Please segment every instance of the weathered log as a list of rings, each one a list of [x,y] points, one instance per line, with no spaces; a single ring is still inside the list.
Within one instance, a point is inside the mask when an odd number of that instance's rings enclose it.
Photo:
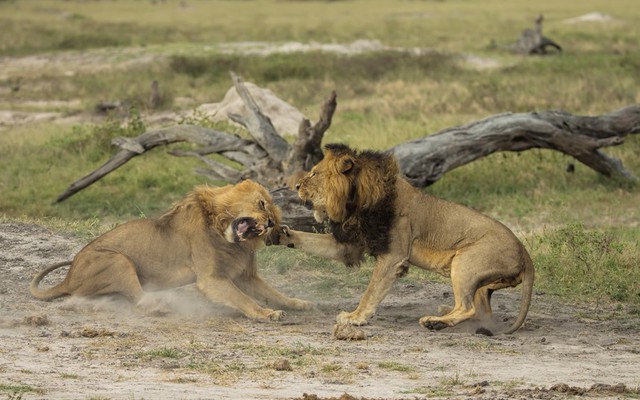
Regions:
[[[506,113],[493,116],[398,145],[388,150],[396,156],[402,172],[413,185],[423,187],[432,184],[449,171],[495,152],[504,151],[518,152],[534,148],[552,149],[573,157],[603,175],[633,181],[638,180],[631,172],[627,171],[619,160],[603,153],[600,148],[622,144],[626,135],[640,132],[640,105],[632,105],[601,116],[575,116],[563,111],[546,111],[526,113]],[[184,141],[194,143],[204,147],[190,151],[174,150],[169,153],[178,156],[194,156],[204,162],[209,168],[195,171],[217,180],[236,181],[248,178],[254,179],[271,188],[274,200],[283,209],[284,223],[301,230],[324,230],[313,220],[312,212],[303,206],[295,193],[284,186],[286,175],[300,175],[311,168],[322,156],[321,142],[336,109],[336,96],[335,91],[325,100],[317,123],[313,125],[306,119],[301,122],[298,137],[293,145],[274,137],[277,133],[268,118],[260,112],[240,79],[233,75],[235,84],[244,101],[249,103],[250,117],[240,119],[255,140],[244,139],[211,129],[190,125],[179,125],[147,132],[135,138],[116,138],[113,143],[122,149],[97,170],[73,183],[56,201],[60,202],[93,183],[133,158],[158,146]],[[239,170],[205,157],[215,153],[241,164]]]
[[[621,161],[602,152],[600,148],[622,144],[626,135],[640,132],[640,105],[632,105],[602,116],[575,116],[563,111],[546,111],[526,113],[507,113],[495,115],[463,126],[446,129],[441,132],[395,146],[388,151],[393,153],[398,160],[402,171],[414,186],[425,187],[439,180],[446,172],[498,151],[523,151],[534,148],[552,149],[573,157],[594,170],[608,177],[618,177],[624,180],[636,180],[632,173],[625,169]]]
[[[237,91],[249,109],[248,117],[234,116],[234,120],[246,127],[254,140],[248,140],[211,129],[190,125],[179,125],[146,132],[135,138],[115,138],[111,144],[122,148],[115,156],[93,172],[71,184],[55,201],[60,202],[97,181],[135,157],[158,146],[187,141],[204,147],[189,151],[173,149],[169,153],[175,156],[187,156],[196,157],[207,165],[208,169],[198,168],[195,172],[217,180],[235,181],[250,178],[274,189],[285,186],[287,177],[301,170],[308,169],[322,158],[321,142],[324,134],[331,124],[331,120],[336,107],[336,92],[332,93],[322,106],[319,120],[313,127],[308,119],[303,119],[300,124],[299,136],[292,147],[276,132],[269,118],[261,112],[240,78],[230,73]],[[209,154],[218,154],[239,164],[242,168],[238,170],[205,157]]]

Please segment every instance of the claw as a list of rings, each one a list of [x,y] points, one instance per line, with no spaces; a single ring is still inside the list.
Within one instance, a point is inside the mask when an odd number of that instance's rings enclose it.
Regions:
[[[283,319],[285,317],[286,313],[285,311],[279,310],[275,310],[268,314],[268,319],[274,321],[279,321]]]

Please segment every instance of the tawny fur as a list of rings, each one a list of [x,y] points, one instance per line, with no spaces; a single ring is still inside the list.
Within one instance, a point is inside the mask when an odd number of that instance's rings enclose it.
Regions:
[[[318,221],[328,220],[334,229],[333,234],[321,235],[283,229],[280,243],[353,265],[366,252],[377,258],[372,278],[355,311],[338,315],[338,322],[359,325],[366,323],[408,264],[440,273],[451,278],[455,302],[453,309],[444,316],[426,316],[420,319],[420,325],[435,329],[452,326],[471,318],[485,319],[491,316],[490,294],[497,289],[516,286],[523,282],[520,311],[515,321],[506,332],[511,333],[519,329],[524,322],[530,304],[533,287],[534,267],[529,255],[523,245],[509,229],[499,222],[466,207],[446,201],[422,192],[413,187],[400,175],[397,163],[392,155],[368,151],[358,153],[346,146],[337,144],[325,146],[325,157],[296,186],[302,200],[313,203],[314,215]]]
[[[238,310],[249,318],[280,320],[285,312],[260,306],[256,300],[278,307],[294,309],[310,309],[311,303],[283,295],[260,278],[257,272],[256,251],[264,245],[264,240],[281,222],[281,211],[273,203],[267,189],[249,179],[238,184],[218,188],[199,186],[159,218],[130,221],[99,237],[82,249],[72,261],[51,266],[35,276],[29,289],[36,298],[48,300],[67,295],[93,296],[119,293],[138,304],[147,290],[160,290],[196,283],[197,288],[211,301],[224,304]],[[56,286],[39,290],[38,285],[50,271],[70,264],[70,268],[64,280]],[[252,223],[253,230],[245,235],[241,233]]]

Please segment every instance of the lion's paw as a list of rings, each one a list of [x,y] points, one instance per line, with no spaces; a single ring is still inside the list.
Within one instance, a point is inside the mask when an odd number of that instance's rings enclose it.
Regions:
[[[270,311],[267,316],[268,319],[272,321],[279,321],[283,319],[286,316],[286,312],[281,310],[270,310]]]
[[[422,327],[432,330],[441,330],[448,327],[449,325],[441,321],[437,320],[432,320],[433,317],[422,317],[419,322]]]
[[[343,311],[336,318],[336,322],[339,324],[347,324],[357,326],[367,325],[368,323],[367,319],[360,316],[354,312],[351,313]]]
[[[267,238],[266,245],[277,245],[286,246],[292,248],[294,247],[291,236],[292,236],[291,232],[289,227],[285,225],[282,225],[277,228],[272,230],[271,233]]]

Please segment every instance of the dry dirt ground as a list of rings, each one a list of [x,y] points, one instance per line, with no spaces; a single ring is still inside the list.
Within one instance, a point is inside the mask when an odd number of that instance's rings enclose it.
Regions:
[[[77,239],[36,225],[5,223],[0,227],[0,399],[328,399],[407,399],[440,398],[524,399],[589,398],[640,398],[640,316],[604,306],[585,307],[568,304],[548,295],[536,293],[526,326],[515,334],[490,337],[474,334],[473,323],[434,333],[423,329],[416,322],[421,315],[436,312],[437,305],[451,302],[450,287],[421,280],[400,280],[365,330],[366,341],[337,341],[332,334],[333,319],[339,310],[354,308],[359,296],[337,296],[339,289],[325,290],[324,294],[305,289],[308,277],[265,270],[266,279],[288,294],[316,301],[318,309],[308,312],[290,312],[284,322],[262,323],[249,320],[234,311],[209,304],[191,286],[155,295],[171,306],[165,313],[141,313],[119,299],[36,301],[27,290],[31,277],[47,265],[70,258],[83,244]],[[514,316],[519,298],[519,290],[495,294],[496,329],[508,326]],[[44,281],[45,286],[62,279],[65,270]],[[345,273],[337,266],[336,274]]]

